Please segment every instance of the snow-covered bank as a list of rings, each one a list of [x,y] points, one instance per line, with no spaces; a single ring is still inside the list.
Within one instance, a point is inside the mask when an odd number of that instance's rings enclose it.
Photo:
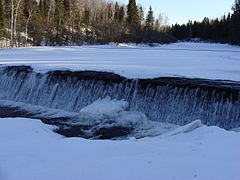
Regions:
[[[53,127],[44,124],[36,120],[17,118],[0,119],[0,180],[64,180],[97,180],[101,179],[110,180],[154,180],[158,179],[171,180],[195,179],[198,180],[240,180],[239,170],[240,164],[240,133],[231,132],[215,127],[209,127],[203,126],[187,133],[183,133],[164,135],[155,138],[133,139],[121,141],[99,141],[87,140],[80,138],[64,138],[52,132]]]
[[[86,70],[92,70],[112,72],[130,78],[150,78],[164,76],[182,76],[194,78],[220,79],[240,81],[240,75],[239,71],[240,67],[240,48],[237,46],[233,46],[220,44],[198,43],[175,43],[177,44],[162,45],[154,48],[139,46],[115,46],[111,45],[97,46],[67,47],[40,47],[11,49],[0,49],[0,64],[15,65],[31,65],[37,71],[45,72],[50,70],[57,69]]]

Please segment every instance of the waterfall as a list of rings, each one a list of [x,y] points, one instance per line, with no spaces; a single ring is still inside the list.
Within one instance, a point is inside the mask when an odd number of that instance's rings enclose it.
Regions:
[[[215,125],[227,129],[235,128],[240,126],[240,83],[231,81],[210,80],[167,77],[152,79],[127,79],[118,75],[111,73],[88,71],[77,72],[65,71],[53,71],[46,73],[40,73],[34,72],[32,68],[27,66],[9,66],[0,68],[0,98],[4,100],[8,100],[43,106],[51,108],[60,109],[72,112],[78,112],[84,107],[90,104],[100,98],[104,98],[109,95],[112,99],[123,99],[129,102],[131,111],[139,111],[145,113],[149,119],[157,121],[177,124],[182,125],[189,123],[197,119],[201,119],[204,124],[209,125]]]

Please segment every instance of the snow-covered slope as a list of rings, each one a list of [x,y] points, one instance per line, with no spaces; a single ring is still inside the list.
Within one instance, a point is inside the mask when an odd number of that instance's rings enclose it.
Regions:
[[[219,79],[240,81],[240,47],[220,44],[196,43],[175,43],[177,44],[163,45],[152,48],[148,47],[131,45],[117,46],[112,45],[98,46],[66,47],[40,47],[11,49],[0,49],[0,64],[6,64],[11,65],[15,64],[22,65],[24,64],[33,66],[38,71],[46,71],[54,69],[90,70],[114,72],[121,75],[131,78],[148,78],[164,76],[179,76],[194,77],[212,79]]]
[[[0,119],[0,180],[97,180],[101,179],[108,180],[154,180],[158,179],[171,180],[240,180],[239,170],[240,164],[240,134],[235,132],[229,132],[219,128],[202,126],[196,129],[191,129],[193,124],[173,131],[173,133],[169,133],[155,138],[133,139],[121,141],[105,141],[87,140],[80,138],[65,138],[52,132],[53,127],[44,124],[37,120],[18,118]]]

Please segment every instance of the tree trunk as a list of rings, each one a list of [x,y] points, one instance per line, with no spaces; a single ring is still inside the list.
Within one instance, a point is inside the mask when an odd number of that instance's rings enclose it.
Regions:
[[[27,45],[28,35],[28,28],[29,22],[32,16],[32,10],[29,10],[29,14],[28,18],[26,22],[25,31],[25,47]]]
[[[13,26],[14,24],[13,28],[14,30],[13,31],[14,35],[14,39],[16,40],[17,32],[17,25],[18,11],[20,6],[21,0],[17,0],[17,3],[15,9],[14,17],[14,21]]]
[[[10,30],[11,28],[10,39],[10,47],[13,47],[13,34],[14,20],[14,4],[13,0],[11,0],[11,25]]]

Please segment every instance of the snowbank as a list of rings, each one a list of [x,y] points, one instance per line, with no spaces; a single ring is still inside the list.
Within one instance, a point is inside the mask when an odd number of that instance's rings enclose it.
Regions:
[[[195,179],[198,180],[239,180],[240,153],[240,133],[229,132],[219,128],[202,126],[187,133],[180,133],[173,136],[170,135],[151,138],[138,139],[132,138],[130,140],[118,141],[110,141],[104,140],[100,141],[92,140],[87,140],[80,138],[64,138],[52,132],[53,127],[46,125],[36,120],[17,118],[0,119],[0,179],[3,180],[66,180],[75,180],[79,179],[84,180],[97,180],[101,179],[110,180],[154,180],[158,179],[171,180]]]

